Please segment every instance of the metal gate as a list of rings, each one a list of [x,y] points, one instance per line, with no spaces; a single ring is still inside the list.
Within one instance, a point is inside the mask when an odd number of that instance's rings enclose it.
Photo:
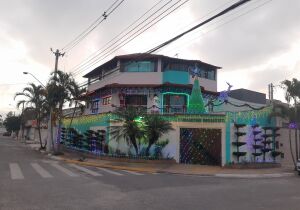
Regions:
[[[221,129],[217,129],[195,128],[180,128],[180,163],[192,164],[211,165],[221,165]]]

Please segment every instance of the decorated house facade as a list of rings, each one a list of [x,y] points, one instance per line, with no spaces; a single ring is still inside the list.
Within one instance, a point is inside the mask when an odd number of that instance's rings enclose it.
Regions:
[[[197,60],[190,60],[150,54],[130,54],[117,56],[96,68],[84,76],[88,81],[87,93],[83,98],[87,103],[84,114],[73,119],[65,118],[63,122],[63,134],[70,133],[65,130],[71,130],[71,134],[63,135],[66,145],[75,149],[83,149],[82,144],[77,142],[85,141],[85,150],[100,155],[105,154],[130,157],[135,153],[133,147],[125,141],[113,139],[110,134],[110,126],[123,126],[113,121],[114,117],[112,111],[118,107],[135,107],[144,108],[147,113],[158,114],[171,123],[174,129],[160,138],[159,143],[151,147],[150,154],[156,157],[175,159],[179,163],[214,165],[223,165],[235,162],[270,162],[277,161],[280,153],[276,147],[277,135],[278,128],[274,119],[268,119],[272,108],[266,105],[265,94],[243,89],[231,90],[231,86],[228,82],[228,89],[217,93],[217,77],[220,67]],[[146,146],[145,139],[139,139],[139,151],[143,151]]]
[[[159,55],[145,54],[132,54],[130,55],[118,56],[98,67],[84,76],[89,81],[88,90],[90,103],[84,114],[91,114],[104,113],[112,110],[116,107],[125,106],[141,106],[150,109],[154,105],[158,108],[160,113],[183,113],[187,112],[187,107],[193,84],[193,79],[190,70],[197,66],[200,70],[199,81],[202,88],[202,92],[206,98],[217,95],[217,70],[221,68],[216,66],[196,60],[186,60]]]

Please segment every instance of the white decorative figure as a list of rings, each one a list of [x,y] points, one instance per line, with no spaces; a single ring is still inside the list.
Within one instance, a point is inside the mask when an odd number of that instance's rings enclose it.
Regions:
[[[152,104],[151,111],[154,113],[158,113],[159,111],[160,102],[159,98],[155,93],[154,96],[152,100]]]

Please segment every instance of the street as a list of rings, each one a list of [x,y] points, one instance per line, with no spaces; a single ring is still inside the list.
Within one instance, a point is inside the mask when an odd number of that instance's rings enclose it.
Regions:
[[[240,210],[266,209],[279,210],[283,209],[296,210],[300,209],[300,184],[298,175],[282,178],[254,179],[247,179],[225,178],[162,174],[140,173],[128,171],[120,171],[67,164],[49,159],[44,155],[30,149],[23,144],[11,139],[4,139],[1,136],[0,143],[0,210],[13,209],[13,210],[22,209],[30,210],[39,209],[126,209],[130,210],[145,209],[197,209],[212,210],[217,209]]]

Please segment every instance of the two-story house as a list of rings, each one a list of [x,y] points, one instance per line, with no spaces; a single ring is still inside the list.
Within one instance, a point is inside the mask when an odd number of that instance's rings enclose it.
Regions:
[[[155,103],[160,113],[185,113],[187,108],[188,98],[192,89],[193,79],[190,72],[196,66],[200,71],[200,76],[199,80],[205,101],[210,96],[217,96],[217,70],[221,68],[198,60],[191,60],[169,57],[161,55],[145,54],[130,54],[117,56],[83,76],[88,79],[88,90],[89,102],[84,114],[94,114],[112,111],[114,107],[125,106],[141,106],[146,108],[150,111]],[[156,102],[152,101],[157,98]]]

